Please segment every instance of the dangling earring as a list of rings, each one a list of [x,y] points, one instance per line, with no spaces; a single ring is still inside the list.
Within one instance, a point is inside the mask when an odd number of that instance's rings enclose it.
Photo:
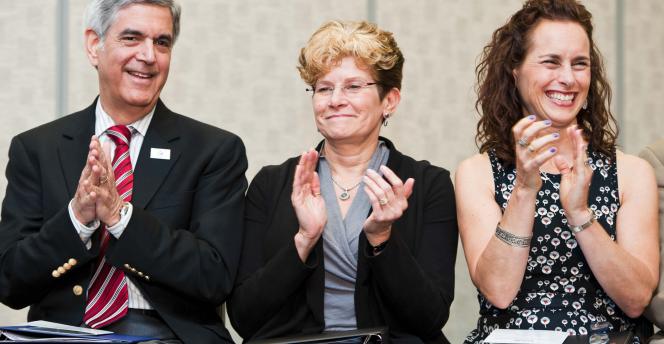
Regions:
[[[383,126],[386,127],[388,126],[388,119],[390,116],[390,114],[389,113],[385,113],[384,115],[383,113],[383,118],[384,118],[383,122]]]
[[[588,106],[588,102],[587,99],[585,99],[583,104],[582,107],[585,111],[586,110]]]

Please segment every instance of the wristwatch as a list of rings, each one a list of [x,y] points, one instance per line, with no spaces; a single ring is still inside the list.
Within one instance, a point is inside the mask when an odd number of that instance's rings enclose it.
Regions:
[[[386,247],[388,240],[385,241],[381,243],[376,246],[372,246],[370,243],[369,245],[371,249],[371,256],[376,256],[381,253],[384,248]]]
[[[589,208],[588,209],[590,215],[590,219],[586,222],[580,225],[571,225],[568,221],[568,226],[573,233],[576,234],[584,230],[589,227],[595,222],[596,218],[593,210]]]

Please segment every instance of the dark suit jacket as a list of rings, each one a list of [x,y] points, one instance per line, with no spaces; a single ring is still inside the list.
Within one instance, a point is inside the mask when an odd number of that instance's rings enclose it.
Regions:
[[[105,256],[111,264],[124,269],[126,276],[139,287],[145,297],[177,335],[186,343],[215,343],[231,340],[215,308],[225,301],[233,286],[240,253],[243,225],[243,198],[247,183],[244,175],[247,165],[244,147],[238,136],[172,112],[159,101],[145,138],[134,170],[133,215],[120,239],[112,238]],[[94,103],[86,109],[25,132],[12,139],[6,173],[8,182],[0,224],[0,301],[15,309],[30,306],[28,320],[41,319],[75,325],[82,324],[87,289],[99,250],[98,229],[92,239],[93,247],[87,250],[71,222],[67,207],[74,194],[86,159],[90,138],[94,132],[95,107]],[[58,278],[52,277],[52,271],[72,258],[79,262],[69,271]],[[170,160],[150,159],[150,148],[170,149]]]
[[[449,316],[449,310],[453,299],[454,273],[458,236],[454,192],[448,171],[423,161],[416,161],[398,152],[389,140],[383,139],[390,150],[388,165],[403,181],[410,176],[415,179],[414,191],[409,200],[408,208],[400,219],[394,223],[391,238],[381,254],[371,258],[368,253],[368,243],[364,234],[360,234],[358,266],[355,294],[355,309],[358,328],[388,326],[393,338],[405,334],[417,336],[423,341],[443,343],[447,341],[441,331]],[[301,262],[292,239],[300,228],[290,200],[294,173],[299,158],[291,158],[281,165],[264,167],[252,182],[247,195],[245,214],[245,236],[237,284],[229,303],[229,316],[234,327],[245,340],[322,332],[324,328],[324,272],[322,239],[318,243],[305,264]]]

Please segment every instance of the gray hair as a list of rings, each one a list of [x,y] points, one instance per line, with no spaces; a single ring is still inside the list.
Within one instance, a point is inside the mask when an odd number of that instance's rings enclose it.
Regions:
[[[118,12],[122,9],[130,5],[137,4],[151,4],[169,8],[172,16],[173,34],[173,44],[179,35],[180,27],[181,6],[173,0],[92,0],[89,4],[87,8],[84,20],[86,27],[92,29],[100,38],[100,44],[103,44],[107,31],[116,18]]]

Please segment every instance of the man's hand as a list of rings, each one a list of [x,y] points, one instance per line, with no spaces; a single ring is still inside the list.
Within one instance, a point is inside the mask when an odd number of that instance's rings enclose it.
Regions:
[[[99,183],[99,175],[92,172],[96,164],[99,151],[93,149],[92,141],[91,143],[89,153],[87,157],[86,164],[81,174],[75,195],[72,204],[72,209],[77,220],[81,223],[85,225],[93,221],[97,218],[96,213],[96,200],[97,196],[93,188],[94,185]],[[92,140],[95,139],[94,135]]]
[[[105,144],[103,148],[97,137],[93,137],[91,144],[91,150],[99,151],[98,159],[93,163],[92,170],[93,175],[98,175],[99,181],[98,185],[91,187],[95,195],[95,205],[97,218],[103,223],[110,227],[116,224],[120,221],[120,211],[124,204],[117,191],[113,169],[111,162],[108,158],[110,155],[110,144]]]

